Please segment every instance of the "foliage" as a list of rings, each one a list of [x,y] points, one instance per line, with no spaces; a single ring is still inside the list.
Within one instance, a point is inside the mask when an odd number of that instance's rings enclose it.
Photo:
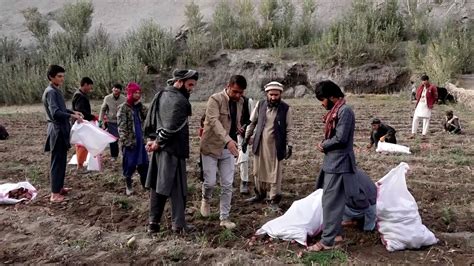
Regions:
[[[304,255],[302,259],[302,263],[306,265],[312,265],[316,264],[320,265],[341,264],[346,263],[348,259],[348,255],[344,252],[340,250],[330,250],[332,251],[311,252]]]
[[[31,32],[36,39],[40,45],[45,44],[48,38],[49,32],[49,24],[47,18],[39,12],[37,8],[28,8],[21,11],[25,19],[25,25],[27,29]]]
[[[77,1],[79,2],[65,4],[62,10],[58,14],[55,19],[58,23],[67,33],[71,33],[78,36],[82,38],[89,30],[91,26],[92,19],[92,15],[94,11],[93,7],[92,2],[88,1]]]
[[[5,36],[6,37],[0,38],[0,63],[7,63],[12,61],[16,59],[19,55],[21,51],[21,43],[19,39],[15,38],[9,38]]]

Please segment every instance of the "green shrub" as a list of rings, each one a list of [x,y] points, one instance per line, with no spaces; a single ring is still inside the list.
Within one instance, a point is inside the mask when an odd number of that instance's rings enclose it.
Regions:
[[[9,38],[5,36],[6,37],[0,38],[0,63],[7,63],[17,59],[21,51],[21,44],[19,39],[15,38]]]
[[[398,48],[398,43],[402,35],[403,23],[402,17],[398,12],[398,7],[395,1],[392,0],[385,3],[380,9],[376,9],[371,1],[357,0],[353,2],[352,9],[346,17],[332,25],[329,29],[323,31],[320,37],[313,40],[311,44],[310,49],[319,63],[326,66],[331,66],[337,64],[356,66],[370,61],[374,62],[384,62],[393,58]]]
[[[175,61],[177,52],[172,32],[163,30],[159,25],[151,20],[145,20],[136,30],[130,31],[122,41],[122,45],[121,49],[131,49],[132,53],[139,58],[140,61],[144,64],[153,66],[157,69],[163,69],[172,65]]]
[[[316,4],[315,0],[303,0],[302,15],[297,23],[293,32],[292,41],[295,46],[308,45],[315,34],[315,30],[314,23],[312,17],[316,9]]]
[[[61,11],[57,15],[55,19],[58,23],[66,32],[71,33],[82,38],[89,30],[91,26],[92,19],[92,15],[94,11],[93,7],[92,2],[88,1],[79,1],[75,3],[69,3],[65,4]]]
[[[199,5],[198,5],[193,1],[190,2],[190,3],[185,6],[186,25],[191,33],[197,32],[201,32],[204,30],[205,24],[203,21],[203,16],[200,11]]]
[[[43,15],[39,12],[37,8],[28,8],[21,11],[25,20],[25,25],[27,29],[31,32],[36,39],[40,45],[45,45],[48,39],[49,33],[49,26],[48,19]]]

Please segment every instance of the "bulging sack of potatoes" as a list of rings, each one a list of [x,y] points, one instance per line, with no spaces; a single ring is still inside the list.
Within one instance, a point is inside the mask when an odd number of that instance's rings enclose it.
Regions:
[[[29,200],[33,200],[37,195],[37,191],[30,183],[25,181],[26,182],[10,183],[0,184],[0,204],[15,204],[24,201]]]

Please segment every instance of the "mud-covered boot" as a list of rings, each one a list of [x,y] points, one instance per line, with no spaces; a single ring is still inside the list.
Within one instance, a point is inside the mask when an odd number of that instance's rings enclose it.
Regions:
[[[266,191],[261,192],[256,189],[255,190],[255,196],[245,200],[245,202],[252,203],[256,203],[263,202],[265,200],[266,196]]]
[[[248,182],[244,181],[241,181],[240,186],[240,193],[243,194],[249,194],[249,191]]]
[[[160,230],[160,224],[158,223],[149,223],[148,225],[147,232],[150,234],[154,234],[159,232]]]

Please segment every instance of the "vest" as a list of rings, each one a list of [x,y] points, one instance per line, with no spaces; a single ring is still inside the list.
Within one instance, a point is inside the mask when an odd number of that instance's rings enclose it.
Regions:
[[[289,105],[282,101],[281,101],[278,107],[276,116],[274,122],[274,132],[275,142],[277,153],[277,158],[279,161],[283,160],[286,155],[287,135],[287,123],[286,119]],[[258,116],[257,130],[255,136],[252,148],[253,153],[257,155],[259,149],[262,136],[263,130],[265,126],[266,118],[266,111],[268,104],[267,100],[262,100],[259,105]]]

